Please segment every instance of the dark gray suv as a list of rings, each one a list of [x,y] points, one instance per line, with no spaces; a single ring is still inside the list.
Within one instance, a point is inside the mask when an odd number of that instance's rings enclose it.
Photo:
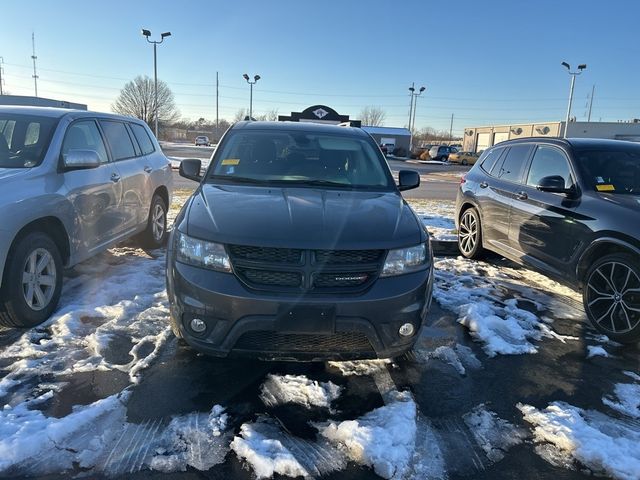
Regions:
[[[461,183],[457,198],[458,243],[462,254],[470,258],[477,258],[485,248],[583,290],[584,310],[595,328],[619,342],[637,342],[640,338],[640,144],[622,141],[587,139],[545,139],[530,138],[502,143],[485,151]]]
[[[60,296],[64,267],[70,267],[136,234],[142,246],[153,248],[161,246],[166,236],[166,215],[172,192],[172,175],[168,161],[145,123],[132,118],[94,112],[32,107],[0,107],[0,324],[12,327],[30,327],[47,319],[55,309]]]
[[[173,332],[195,348],[213,355],[243,354],[265,359],[307,360],[390,357],[404,353],[415,344],[431,302],[433,275],[429,236],[399,191],[419,186],[419,175],[413,171],[400,171],[397,187],[379,147],[368,134],[357,128],[290,122],[239,122],[227,132],[215,152],[205,176],[200,178],[200,160],[188,160],[181,163],[181,175],[202,182],[178,216],[168,245],[167,282]]]

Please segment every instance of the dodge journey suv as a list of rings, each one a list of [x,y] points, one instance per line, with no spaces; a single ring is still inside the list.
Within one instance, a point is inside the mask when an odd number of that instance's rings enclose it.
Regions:
[[[428,234],[398,191],[418,187],[419,175],[413,171],[400,171],[398,187],[376,142],[366,133],[356,128],[292,122],[241,122],[234,125],[223,137],[204,176],[200,177],[200,160],[186,160],[181,163],[180,175],[202,182],[176,218],[167,256],[167,282],[173,332],[197,350],[214,355],[243,354],[265,359],[307,360],[390,357],[402,354],[414,345],[430,306],[433,280],[431,251]]]
[[[501,143],[485,151],[460,185],[457,200],[457,218],[460,251],[468,258],[477,258],[487,249],[581,289],[586,313],[594,327],[614,340],[622,342],[640,341],[640,145],[622,141],[587,139],[543,139],[531,138]]]
[[[166,212],[170,201],[172,178],[169,163],[145,123],[128,117],[74,110],[27,107],[0,107],[0,324],[12,327],[29,327],[45,321],[55,309],[60,296],[64,267],[70,267],[136,234],[142,245],[152,248],[161,246],[166,236]]]

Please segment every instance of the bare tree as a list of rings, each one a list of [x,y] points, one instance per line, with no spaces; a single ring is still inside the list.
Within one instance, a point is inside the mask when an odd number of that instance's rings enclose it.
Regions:
[[[146,76],[137,76],[131,81],[126,83],[112,107],[114,112],[124,115],[132,116],[144,120],[150,127],[154,123],[155,117],[155,97],[154,80]],[[158,121],[161,123],[173,123],[179,119],[179,113],[174,100],[173,93],[165,82],[158,80]]]
[[[384,110],[380,107],[374,106],[367,106],[360,112],[360,118],[363,125],[368,126],[382,126],[386,118],[386,114]]]

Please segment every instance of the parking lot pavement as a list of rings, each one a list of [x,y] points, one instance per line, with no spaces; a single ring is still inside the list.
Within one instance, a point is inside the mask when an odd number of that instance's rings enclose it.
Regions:
[[[26,332],[0,331],[0,450],[0,476],[11,478],[198,478],[243,479],[276,477],[433,479],[456,478],[511,479],[577,479],[599,474],[627,480],[640,477],[640,378],[637,346],[620,346],[595,333],[587,324],[578,294],[544,277],[495,257],[481,263],[455,257],[435,258],[435,304],[413,352],[391,361],[304,363],[266,362],[211,358],[194,352],[174,339],[167,324],[168,307],[164,284],[164,251],[145,252],[124,244],[74,268],[67,275],[60,309],[48,323]],[[424,204],[424,216],[446,216],[446,211],[430,213]]]

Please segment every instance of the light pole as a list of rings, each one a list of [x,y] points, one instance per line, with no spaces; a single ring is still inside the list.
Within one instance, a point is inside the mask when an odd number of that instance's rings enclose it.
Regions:
[[[165,38],[171,36],[171,32],[165,32],[161,34],[161,41],[151,41],[149,38],[151,34],[151,31],[146,29],[142,29],[142,35],[145,36],[148,43],[153,43],[154,59],[154,92],[154,125],[155,135],[158,139],[158,99],[157,76],[157,45],[163,43]]]
[[[247,82],[250,86],[250,103],[249,120],[253,120],[252,113],[252,93],[253,85],[261,78],[258,74],[254,75],[254,81],[252,82],[251,83],[250,78],[246,72],[243,76],[243,77]]]
[[[411,84],[413,85],[409,88],[411,100],[410,104],[409,123],[409,130],[411,134],[410,150],[413,150],[413,130],[415,127],[415,118],[417,103],[417,97],[421,95],[426,89],[424,86],[420,87],[419,92],[415,93],[414,83]]]
[[[566,62],[562,62],[561,64],[566,67],[568,72],[571,77],[570,90],[568,107],[567,111],[566,118],[564,133],[564,138],[567,138],[568,127],[569,123],[572,104],[573,95],[575,82],[575,77],[581,74],[583,70],[587,68],[587,64],[581,64],[577,66],[578,70],[572,73],[570,65]]]

